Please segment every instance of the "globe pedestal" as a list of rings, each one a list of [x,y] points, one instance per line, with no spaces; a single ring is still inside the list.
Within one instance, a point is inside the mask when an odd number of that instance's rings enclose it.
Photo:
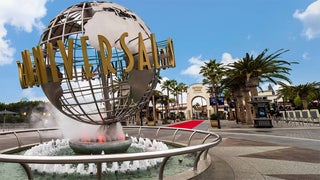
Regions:
[[[106,154],[119,153],[123,153],[127,151],[130,146],[132,142],[131,138],[127,138],[127,139],[121,141],[101,142],[82,142],[78,140],[71,140],[69,143],[70,146],[73,151],[78,154],[102,154],[102,153]]]
[[[127,151],[127,150],[130,146],[132,142],[131,138],[125,136],[121,125],[120,122],[119,122],[108,125],[101,125],[98,129],[95,135],[91,136],[83,136],[79,139],[76,139],[70,140],[69,144],[71,148],[75,153],[80,154],[102,154],[123,153]]]

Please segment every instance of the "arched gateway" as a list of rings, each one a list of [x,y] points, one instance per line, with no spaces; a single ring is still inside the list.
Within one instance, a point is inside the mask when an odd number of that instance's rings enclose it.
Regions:
[[[214,107],[210,106],[210,101],[209,103],[210,95],[207,91],[208,87],[198,83],[199,84],[194,84],[189,86],[187,90],[187,108],[186,113],[187,119],[198,118],[206,119],[210,117],[210,114],[214,113],[215,111]]]

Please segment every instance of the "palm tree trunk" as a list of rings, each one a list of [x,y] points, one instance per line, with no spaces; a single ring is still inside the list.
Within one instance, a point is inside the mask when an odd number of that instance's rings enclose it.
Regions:
[[[242,123],[246,123],[245,118],[245,108],[243,102],[243,97],[241,96],[242,97],[238,97],[237,100],[237,108],[238,106],[237,111],[238,122],[239,121]]]
[[[177,105],[176,109],[177,107],[176,111],[176,115],[178,115],[179,111],[179,99],[178,92],[175,93],[176,97],[176,107]]]
[[[243,91],[245,103],[246,111],[246,124],[251,125],[253,124],[252,109],[251,102],[250,104],[251,98],[249,94],[249,89],[245,88],[244,87]]]
[[[258,96],[258,92],[257,87],[250,87],[250,92],[252,96]]]
[[[241,89],[237,89],[233,90],[233,93],[236,99],[236,113],[237,121],[243,123],[245,123],[245,117],[243,99],[243,95]]]
[[[167,103],[165,107],[165,118],[166,120],[169,116],[169,103],[170,105],[169,100],[169,88],[167,88]]]
[[[308,105],[306,104],[308,104],[306,98],[301,98],[302,105],[304,110],[307,110],[308,109]]]
[[[156,106],[155,97],[156,96],[152,95],[152,99],[153,109],[153,118],[155,121],[159,119],[157,117],[156,114]]]
[[[250,77],[246,83],[246,88],[247,86],[250,90],[251,96],[249,100],[250,101],[251,101],[251,97],[258,96],[258,92],[257,88],[259,85],[260,79],[257,77]],[[252,119],[255,118],[256,118],[256,110],[254,109],[252,109],[252,114],[251,112]],[[251,104],[250,105],[251,107]]]

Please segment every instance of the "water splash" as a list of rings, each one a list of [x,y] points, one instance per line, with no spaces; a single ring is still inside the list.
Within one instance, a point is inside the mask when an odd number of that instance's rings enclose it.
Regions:
[[[76,173],[82,175],[96,174],[97,172],[95,163],[84,164],[79,164],[30,164],[30,168],[35,171],[45,173],[68,174],[72,174]],[[120,172],[124,172],[142,170],[146,170],[150,167],[156,166],[157,164],[162,162],[163,158],[157,158],[153,159],[139,160],[119,162],[106,163],[102,163],[102,172],[113,172],[111,173]],[[69,153],[71,152],[68,139],[57,139],[33,147],[25,152],[24,155],[29,156],[53,156],[61,153],[61,151],[69,149]],[[154,140],[152,141],[146,137],[146,139],[142,138],[131,137],[132,141],[131,147],[140,149],[140,151],[157,151],[168,150],[168,146],[162,142]],[[71,155],[66,153],[65,153],[65,155]],[[102,151],[102,156],[104,153]]]

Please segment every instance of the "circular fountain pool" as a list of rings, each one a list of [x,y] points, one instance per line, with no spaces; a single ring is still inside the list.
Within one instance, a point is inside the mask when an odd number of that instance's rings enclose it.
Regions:
[[[102,163],[102,173],[104,179],[156,179],[158,176],[158,172],[159,164],[162,162],[163,158],[156,158],[152,159],[148,159],[140,160]],[[97,172],[96,164],[92,163],[82,163],[80,164],[30,164],[30,168],[34,173],[34,179],[80,179],[96,179],[95,175]],[[58,139],[35,146],[28,150],[18,153],[27,156],[64,156],[77,155],[70,147],[70,141],[66,139]],[[126,153],[134,153],[167,150],[174,147],[167,146],[165,143],[148,139],[131,137],[129,138],[132,142]],[[184,171],[192,167],[194,159],[194,154],[187,154],[172,157],[167,163],[166,170],[166,175],[171,176]],[[25,175],[22,168],[17,164],[0,163],[0,172],[4,172],[2,177],[6,177],[6,174],[14,169],[16,175],[20,177],[25,177]],[[7,178],[10,179],[13,173],[9,173]]]

